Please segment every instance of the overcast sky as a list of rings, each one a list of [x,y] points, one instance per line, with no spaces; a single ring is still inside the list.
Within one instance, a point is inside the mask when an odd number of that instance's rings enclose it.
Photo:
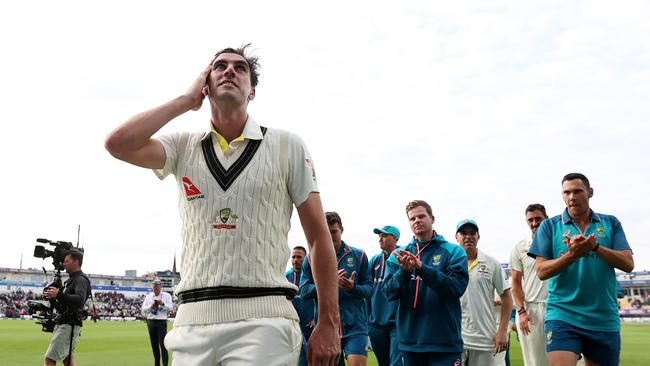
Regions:
[[[523,212],[527,203],[542,202],[553,216],[562,211],[561,176],[574,171],[588,175],[595,192],[590,205],[597,211],[619,217],[635,254],[636,270],[650,269],[650,250],[643,229],[650,227],[650,123],[650,21],[650,4],[645,1],[600,1],[380,2],[376,1],[278,2],[269,1],[221,2],[111,1],[11,2],[0,5],[2,134],[0,152],[2,158],[1,267],[19,267],[41,267],[44,261],[32,257],[36,237],[76,242],[77,225],[81,225],[81,243],[86,248],[85,272],[123,275],[125,270],[149,271],[171,269],[174,254],[181,255],[177,189],[172,176],[161,182],[151,172],[113,159],[103,147],[106,134],[129,117],[182,94],[220,48],[251,42],[262,63],[262,76],[249,112],[262,125],[290,130],[302,136],[312,153],[325,210],[338,210],[344,222],[343,240],[374,255],[380,251],[373,228],[391,224],[402,230],[401,244],[406,244],[411,236],[404,210],[407,201],[424,198],[433,206],[436,230],[453,242],[457,220],[475,218],[480,228],[479,248],[505,263],[513,246],[528,234]],[[172,121],[161,132],[205,129],[209,124],[208,106]],[[289,245],[305,245],[295,210]]]

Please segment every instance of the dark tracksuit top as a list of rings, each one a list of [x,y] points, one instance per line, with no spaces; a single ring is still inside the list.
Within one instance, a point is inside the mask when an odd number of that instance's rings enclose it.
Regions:
[[[349,277],[354,272],[356,272],[354,281],[355,285],[353,289],[348,291],[339,288],[339,310],[342,329],[342,337],[361,334],[368,335],[368,317],[366,299],[370,299],[372,292],[372,281],[370,275],[367,256],[362,250],[349,246],[343,242],[336,254],[338,265],[338,269],[344,269]],[[305,300],[317,298],[316,289],[313,279],[310,262],[310,258],[308,255],[303,263],[301,283],[299,294]]]
[[[460,298],[466,290],[469,278],[466,252],[458,245],[447,242],[443,237],[434,233],[434,237],[429,242],[418,243],[415,238],[403,249],[419,256],[422,263],[421,269],[409,273],[403,270],[394,256],[389,259],[383,281],[382,290],[389,300],[399,299],[397,326],[399,337],[399,350],[410,352],[460,353],[464,349],[461,333],[461,314]]]
[[[302,298],[298,295],[292,301],[293,304],[299,316],[301,329],[307,329],[308,323],[314,319],[315,303],[313,299],[306,300]],[[296,272],[292,267],[285,275],[288,281],[299,287],[301,279],[302,272]]]
[[[396,315],[399,302],[395,300],[389,301],[381,289],[382,284],[388,261],[392,253],[386,253],[382,251],[371,259],[369,263],[372,281],[373,281],[373,289],[372,296],[369,302],[370,303],[369,324],[373,327],[385,329],[393,329],[396,325]],[[401,249],[398,246],[397,250]]]

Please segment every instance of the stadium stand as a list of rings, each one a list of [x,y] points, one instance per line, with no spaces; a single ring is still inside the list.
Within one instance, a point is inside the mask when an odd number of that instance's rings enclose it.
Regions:
[[[87,304],[91,312],[94,303],[94,316],[98,319],[130,320],[142,318],[140,310],[142,302],[146,294],[151,291],[153,278],[160,278],[163,285],[163,290],[172,294],[176,285],[180,279],[179,273],[171,271],[159,271],[146,276],[123,276],[88,274],[92,284],[93,301]],[[0,318],[29,318],[27,302],[31,300],[42,300],[42,291],[45,284],[53,278],[53,271],[46,274],[41,270],[31,269],[0,268]],[[67,274],[62,273],[63,282],[67,279]]]

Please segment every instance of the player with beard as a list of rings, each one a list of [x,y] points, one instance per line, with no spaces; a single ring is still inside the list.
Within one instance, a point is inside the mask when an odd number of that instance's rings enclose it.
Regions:
[[[547,286],[547,281],[540,280],[535,269],[535,260],[528,253],[534,236],[538,228],[547,217],[545,207],[540,204],[529,204],[525,210],[526,220],[531,232],[530,236],[520,241],[512,250],[510,261],[510,266],[512,278],[512,292],[514,303],[517,309],[516,320],[518,336],[522,351],[525,366],[548,366],[548,361],[545,349],[545,341],[544,324],[546,309],[546,301],[548,293]]]

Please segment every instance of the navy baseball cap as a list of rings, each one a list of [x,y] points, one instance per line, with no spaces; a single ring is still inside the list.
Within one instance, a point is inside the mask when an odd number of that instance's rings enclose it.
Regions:
[[[400,231],[396,227],[388,225],[381,228],[376,228],[372,231],[376,234],[380,234],[381,233],[395,236],[398,240],[400,236]]]
[[[479,229],[477,224],[474,220],[470,219],[464,219],[460,221],[459,221],[456,226],[456,233],[458,233],[461,229],[462,227],[466,225],[469,225],[473,226],[476,230],[478,233]]]

